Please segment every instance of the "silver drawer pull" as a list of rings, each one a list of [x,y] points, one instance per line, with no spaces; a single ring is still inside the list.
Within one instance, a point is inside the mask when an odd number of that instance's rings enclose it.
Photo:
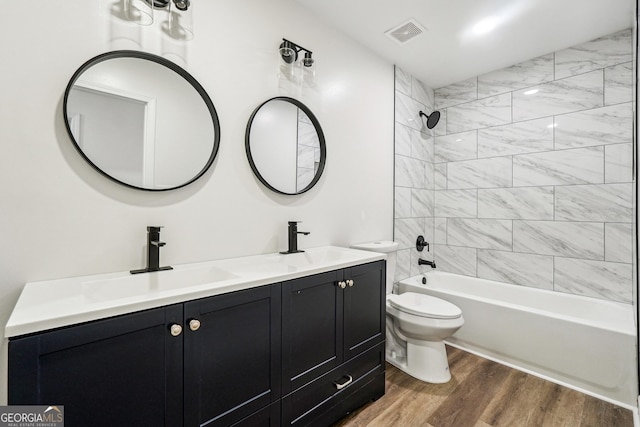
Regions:
[[[340,287],[342,289],[346,288],[346,286],[347,286],[345,281],[340,281],[337,283],[338,287]]]
[[[350,279],[346,281],[347,285],[350,287],[354,286],[354,281]]]
[[[337,390],[340,390],[352,383],[353,379],[350,375],[346,375],[340,379],[347,378],[346,382],[340,383],[338,381],[334,382],[334,384]]]

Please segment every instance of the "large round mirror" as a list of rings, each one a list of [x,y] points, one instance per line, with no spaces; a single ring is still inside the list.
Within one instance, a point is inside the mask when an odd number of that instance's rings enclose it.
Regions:
[[[245,144],[248,160],[255,175],[263,184],[272,190],[282,194],[300,194],[312,188],[318,181],[324,168],[326,156],[325,138],[319,123],[311,111],[302,103],[294,99],[286,97],[276,97],[260,105],[252,114],[247,125]]]
[[[163,58],[139,51],[116,51],[100,55],[83,64],[69,81],[64,98],[64,118],[69,135],[82,156],[104,176],[130,187],[154,191],[161,191],[182,187],[201,177],[212,164],[218,150],[220,135],[219,122],[213,103],[201,85],[186,70]]]

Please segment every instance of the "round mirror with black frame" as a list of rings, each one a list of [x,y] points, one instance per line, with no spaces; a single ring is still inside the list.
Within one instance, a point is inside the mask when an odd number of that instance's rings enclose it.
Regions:
[[[151,191],[164,191],[186,186],[201,177],[213,163],[219,148],[220,128],[218,117],[212,101],[202,86],[187,71],[170,61],[158,56],[138,51],[113,51],[96,56],[85,63],[74,73],[65,91],[63,109],[65,125],[73,143],[83,158],[99,172],[110,179],[128,187]]]
[[[248,122],[245,137],[245,148],[249,163],[256,177],[268,188],[280,194],[293,195],[304,193],[313,187],[319,180],[324,168],[326,159],[326,146],[323,131],[315,115],[300,101],[287,97],[275,97],[264,102],[254,110]]]

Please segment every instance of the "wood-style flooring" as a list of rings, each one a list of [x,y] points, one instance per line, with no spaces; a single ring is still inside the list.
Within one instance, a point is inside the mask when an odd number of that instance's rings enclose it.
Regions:
[[[386,426],[411,427],[415,426],[436,427],[633,427],[633,416],[631,411],[573,390],[454,348],[447,347],[452,378],[447,384],[430,384],[415,379],[389,364],[386,369],[386,393],[382,398],[363,407],[336,423],[334,427]]]

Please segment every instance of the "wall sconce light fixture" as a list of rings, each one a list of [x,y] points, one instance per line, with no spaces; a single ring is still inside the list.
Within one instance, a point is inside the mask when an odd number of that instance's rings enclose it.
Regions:
[[[283,40],[279,48],[279,53],[282,60],[280,68],[284,75],[292,81],[299,80],[296,76],[296,66],[300,53],[304,51],[304,55],[299,64],[302,64],[302,81],[307,85],[312,87],[315,83],[315,61],[312,57],[312,52],[309,50],[295,43],[283,38]]]
[[[180,40],[190,40],[194,37],[193,24],[193,7],[190,0],[124,0],[127,5],[129,20],[137,23],[141,25],[152,25],[154,18],[154,10],[165,11],[169,14],[162,24],[162,30],[171,37]]]
[[[428,115],[422,111],[419,112],[419,116],[423,116],[423,117],[427,118],[427,128],[429,129],[433,129],[437,124],[440,118],[440,112],[436,110],[437,111],[433,111],[430,115]]]

